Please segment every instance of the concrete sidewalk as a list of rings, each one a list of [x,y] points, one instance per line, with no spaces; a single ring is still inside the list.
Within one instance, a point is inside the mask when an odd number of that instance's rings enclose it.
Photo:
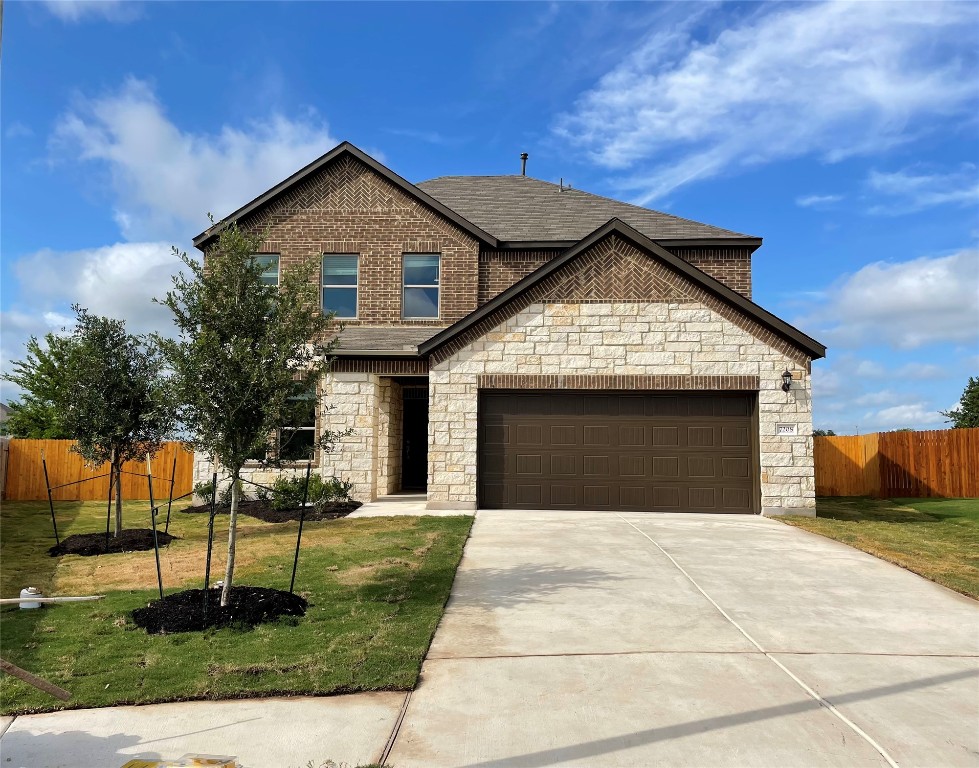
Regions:
[[[188,753],[237,756],[243,768],[305,768],[310,761],[317,768],[327,760],[353,767],[378,761],[399,717],[406,694],[402,693],[366,693],[347,696],[312,698],[301,697],[211,702],[188,702],[148,706],[77,710],[15,718],[0,740],[0,765],[11,768],[118,768],[131,759],[174,759]]]
[[[390,757],[391,766],[713,766],[976,766],[979,761],[979,605],[899,568],[835,542],[760,517],[479,512],[452,594]]]

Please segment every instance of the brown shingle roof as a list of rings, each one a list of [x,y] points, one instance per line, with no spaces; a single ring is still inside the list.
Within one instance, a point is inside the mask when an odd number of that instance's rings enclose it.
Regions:
[[[612,219],[618,218],[652,240],[713,239],[758,239],[750,236],[592,194],[578,189],[561,189],[558,185],[525,176],[445,176],[422,182],[416,186],[478,227],[504,241],[578,241]]]
[[[339,335],[340,343],[333,353],[339,356],[349,355],[361,352],[379,352],[392,353],[403,352],[407,355],[416,355],[418,345],[442,331],[444,327],[411,326],[379,327],[351,326],[344,329]]]

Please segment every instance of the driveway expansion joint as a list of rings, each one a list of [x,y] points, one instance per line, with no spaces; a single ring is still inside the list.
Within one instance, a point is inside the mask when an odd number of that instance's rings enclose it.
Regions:
[[[829,701],[821,696],[764,648],[722,608],[672,556],[657,542],[644,531],[623,516],[615,513],[620,519],[653,544],[714,607],[718,612],[754,646],[810,696],[864,740],[880,754],[891,768],[899,768],[898,764],[882,746],[867,733],[840,711]]]

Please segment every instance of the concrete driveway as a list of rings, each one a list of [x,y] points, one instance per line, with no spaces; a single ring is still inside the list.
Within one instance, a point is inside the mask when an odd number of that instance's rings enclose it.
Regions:
[[[387,762],[393,766],[689,766],[979,766],[979,604],[862,552],[771,520],[740,516],[479,512],[445,613]]]

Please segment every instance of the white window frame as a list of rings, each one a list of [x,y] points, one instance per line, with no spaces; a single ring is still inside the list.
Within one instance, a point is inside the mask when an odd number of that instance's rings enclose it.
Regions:
[[[442,274],[441,265],[441,253],[434,253],[430,252],[418,253],[402,253],[402,320],[437,320],[441,318],[441,306],[442,288],[441,279]],[[437,288],[437,314],[433,317],[424,317],[410,316],[405,313],[405,291],[409,288],[431,288],[433,287]],[[407,284],[405,278],[405,262],[407,258],[414,256],[435,256],[438,260],[438,280],[434,285],[428,284]]]
[[[348,319],[357,319],[359,315],[359,297],[360,253],[342,253],[326,252],[321,255],[321,280],[320,291],[321,311],[325,313],[327,309],[323,304],[322,293],[325,288],[344,289],[354,289],[355,299],[354,314],[350,316],[334,315],[337,320]],[[354,256],[356,263],[356,281],[354,285],[344,284],[326,284],[326,278],[325,262],[327,258],[332,256],[349,257]]]

